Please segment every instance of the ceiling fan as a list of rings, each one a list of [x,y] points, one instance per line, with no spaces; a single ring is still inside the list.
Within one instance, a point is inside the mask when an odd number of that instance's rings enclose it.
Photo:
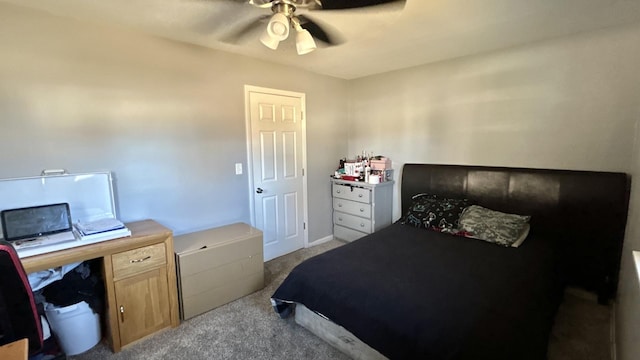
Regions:
[[[288,38],[292,27],[296,32],[296,48],[299,55],[310,53],[317,48],[315,40],[319,40],[329,46],[341,44],[340,36],[325,26],[321,26],[318,21],[311,18],[307,15],[296,14],[296,10],[301,9],[310,11],[329,10],[342,10],[357,11],[362,8],[392,3],[403,7],[407,0],[224,0],[236,3],[244,3],[260,9],[270,9],[273,14],[266,14],[259,17],[247,25],[241,28],[231,36],[225,37],[222,41],[233,43],[241,37],[261,26],[266,22],[266,26],[260,37],[261,43],[271,49],[276,50],[280,42]]]

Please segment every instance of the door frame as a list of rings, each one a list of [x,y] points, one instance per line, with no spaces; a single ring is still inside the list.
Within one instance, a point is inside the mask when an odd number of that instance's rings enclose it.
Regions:
[[[253,193],[254,191],[253,169],[252,138],[251,118],[250,98],[249,93],[254,92],[276,95],[296,97],[301,98],[301,123],[302,159],[303,177],[302,175],[303,189],[303,236],[304,240],[303,247],[307,248],[309,243],[308,234],[309,225],[308,218],[308,196],[307,179],[308,171],[307,167],[306,138],[306,94],[297,92],[262,87],[250,85],[244,85],[245,109],[245,124],[247,152],[247,170],[249,193],[249,205],[251,226],[256,226],[255,213],[255,201]]]

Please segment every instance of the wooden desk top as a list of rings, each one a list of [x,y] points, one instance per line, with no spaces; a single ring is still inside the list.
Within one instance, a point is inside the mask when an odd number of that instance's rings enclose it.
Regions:
[[[23,339],[19,340],[0,346],[0,359],[7,360],[28,360],[28,339]]]
[[[152,220],[144,220],[125,224],[133,234],[129,237],[119,238],[58,251],[22,258],[21,261],[27,273],[58,267],[66,264],[94,259],[156,243],[159,237],[164,238],[172,235],[172,231]]]

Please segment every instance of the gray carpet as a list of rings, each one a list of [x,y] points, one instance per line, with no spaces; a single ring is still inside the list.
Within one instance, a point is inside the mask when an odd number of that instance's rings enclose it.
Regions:
[[[106,345],[102,343],[82,354],[68,357],[72,359],[227,359],[349,359],[344,355],[289,319],[280,319],[273,310],[269,301],[270,297],[292,268],[303,260],[343,244],[337,241],[331,241],[314,247],[303,249],[265,263],[265,289],[186,321],[177,328],[163,331],[128,347],[116,354],[112,353]],[[549,345],[549,360],[601,360],[610,359],[609,344],[609,326],[610,308],[598,305],[591,299],[568,294],[560,309]]]

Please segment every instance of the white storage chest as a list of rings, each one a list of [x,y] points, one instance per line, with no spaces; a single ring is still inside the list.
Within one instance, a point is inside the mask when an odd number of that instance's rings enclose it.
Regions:
[[[180,309],[181,319],[188,319],[222,305],[264,288],[264,265],[262,232],[244,223],[237,223],[229,225],[175,237],[175,247]]]

